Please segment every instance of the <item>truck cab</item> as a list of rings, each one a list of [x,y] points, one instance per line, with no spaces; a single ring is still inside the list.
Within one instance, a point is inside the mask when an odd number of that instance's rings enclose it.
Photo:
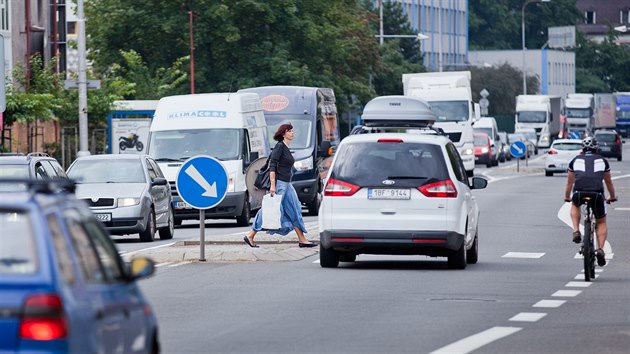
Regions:
[[[538,139],[536,146],[542,148],[550,147],[552,141],[558,136],[560,129],[561,97],[557,96],[539,95],[520,95],[516,97],[515,131],[531,128],[535,130]]]
[[[334,91],[329,88],[324,88],[293,86],[265,86],[238,90],[239,93],[257,93],[260,97],[260,102],[263,109],[267,128],[267,134],[270,146],[274,146],[273,135],[280,125],[289,122],[293,125],[296,133],[294,140],[290,148],[295,160],[293,171],[292,184],[296,191],[300,202],[308,209],[309,215],[318,215],[321,200],[322,180],[326,175],[332,161],[332,154],[339,142],[338,121]]]
[[[567,128],[568,132],[578,131],[586,135],[593,131],[593,123],[594,111],[593,100],[594,96],[591,94],[568,94],[564,102],[563,114],[566,118]]]

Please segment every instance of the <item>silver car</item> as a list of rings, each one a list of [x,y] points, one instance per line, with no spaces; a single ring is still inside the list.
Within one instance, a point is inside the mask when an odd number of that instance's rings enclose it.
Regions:
[[[77,182],[76,196],[86,202],[92,211],[112,235],[119,235],[139,233],[141,241],[153,242],[156,231],[159,230],[160,239],[172,239],[174,232],[174,220],[170,187],[158,165],[152,158],[146,155],[125,154],[84,156],[77,158],[67,170],[68,177]]]

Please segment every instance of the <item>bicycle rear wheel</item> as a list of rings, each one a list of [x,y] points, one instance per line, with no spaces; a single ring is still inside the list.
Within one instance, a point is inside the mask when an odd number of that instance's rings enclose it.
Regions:
[[[594,252],[593,247],[591,230],[591,226],[590,222],[584,222],[584,237],[582,249],[582,253],[584,266],[584,273],[585,281],[591,281],[592,278],[594,278]]]

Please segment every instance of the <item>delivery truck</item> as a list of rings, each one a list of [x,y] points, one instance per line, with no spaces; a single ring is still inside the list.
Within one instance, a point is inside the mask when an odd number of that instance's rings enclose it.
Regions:
[[[517,95],[516,100],[515,127],[515,131],[531,128],[535,130],[538,140],[537,147],[542,148],[550,147],[552,141],[557,138],[560,131],[561,96],[537,95]]]

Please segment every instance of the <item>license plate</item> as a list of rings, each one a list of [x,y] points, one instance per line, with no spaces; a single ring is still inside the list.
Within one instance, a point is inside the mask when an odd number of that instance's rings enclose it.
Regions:
[[[603,151],[611,151],[611,148],[609,147],[600,147],[600,150]]]
[[[411,195],[410,189],[382,189],[368,188],[368,199],[379,199],[402,200],[406,200],[410,199],[410,193]]]
[[[174,203],[176,209],[191,209],[193,208],[186,203],[187,202],[180,201]]]
[[[111,221],[111,214],[109,213],[97,213],[99,214],[95,214],[96,219],[97,219],[102,222],[107,222]]]
[[[560,164],[560,168],[564,170],[566,170],[568,167],[568,165],[566,164]]]

